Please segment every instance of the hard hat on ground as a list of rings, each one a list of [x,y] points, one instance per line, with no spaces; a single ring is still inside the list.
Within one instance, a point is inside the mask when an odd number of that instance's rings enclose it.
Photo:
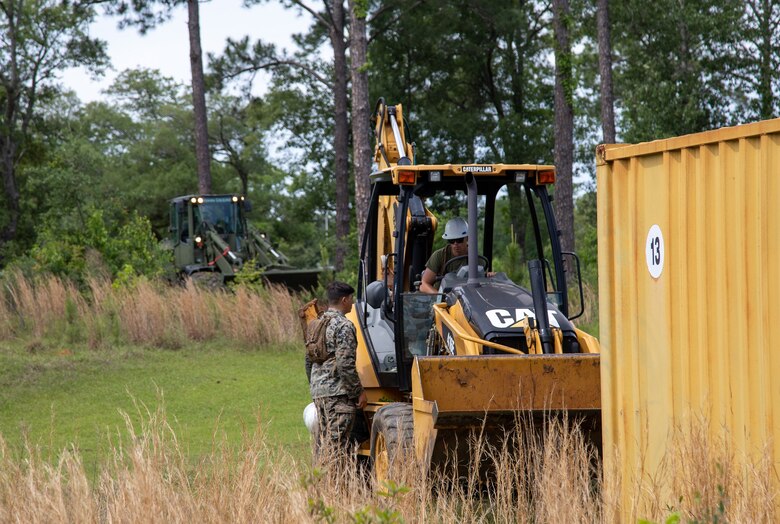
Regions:
[[[305,425],[310,433],[313,434],[316,432],[318,425],[318,419],[317,410],[315,404],[312,402],[306,406],[303,413],[303,417]]]
[[[465,220],[460,217],[456,217],[449,220],[446,225],[442,238],[446,240],[452,240],[466,237],[468,233],[468,226]]]

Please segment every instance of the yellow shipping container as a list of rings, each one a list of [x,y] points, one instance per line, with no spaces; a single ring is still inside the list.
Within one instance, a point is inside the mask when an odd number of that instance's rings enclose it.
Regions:
[[[780,468],[780,118],[757,123],[640,144],[600,146],[597,151],[600,327],[603,434],[606,466],[621,473],[623,508],[640,506],[636,482],[656,475],[671,433],[697,419],[705,421],[713,442],[727,433],[736,456],[756,458],[770,452],[776,476]]]

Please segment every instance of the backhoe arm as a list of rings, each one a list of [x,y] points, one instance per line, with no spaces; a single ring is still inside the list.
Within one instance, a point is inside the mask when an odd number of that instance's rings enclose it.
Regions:
[[[380,98],[375,109],[374,119],[376,143],[375,150],[375,161],[381,171],[395,165],[414,165],[414,147],[406,141],[403,116],[402,105],[386,105],[384,98]]]

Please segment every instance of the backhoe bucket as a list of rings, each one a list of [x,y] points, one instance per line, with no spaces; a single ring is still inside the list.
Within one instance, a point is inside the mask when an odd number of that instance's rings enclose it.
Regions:
[[[415,446],[416,456],[426,464],[434,465],[457,458],[461,463],[468,460],[463,446],[475,432],[482,435],[488,443],[517,429],[518,416],[530,415],[535,427],[540,427],[546,418],[565,414],[570,420],[579,423],[587,439],[600,448],[600,356],[596,354],[547,354],[520,356],[439,356],[417,357],[412,372],[412,385]]]

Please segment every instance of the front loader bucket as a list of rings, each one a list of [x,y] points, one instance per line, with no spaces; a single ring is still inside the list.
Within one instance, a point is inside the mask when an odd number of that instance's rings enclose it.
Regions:
[[[311,290],[317,288],[319,275],[323,271],[320,269],[283,269],[273,268],[262,271],[262,277],[271,284],[280,284],[285,286],[289,289],[299,291]]]
[[[489,441],[516,429],[518,415],[530,415],[537,425],[543,424],[546,417],[564,414],[580,423],[587,438],[600,448],[600,356],[596,354],[548,354],[519,356],[433,356],[416,358],[412,373],[412,384],[415,449],[418,458],[426,464],[436,465],[464,453],[462,446],[475,430]],[[461,456],[458,460],[469,459]]]

